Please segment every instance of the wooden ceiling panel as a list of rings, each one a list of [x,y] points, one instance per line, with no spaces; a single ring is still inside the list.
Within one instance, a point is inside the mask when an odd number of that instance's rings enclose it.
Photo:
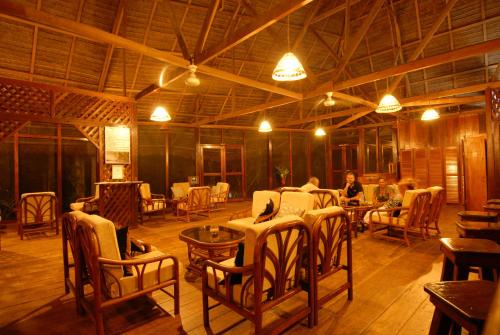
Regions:
[[[113,26],[113,22],[116,12],[118,5],[119,0],[108,0],[104,1],[96,0],[85,0],[81,20],[82,23],[87,24],[106,31],[111,31]],[[76,9],[75,14],[72,19],[76,18]],[[78,1],[74,1],[78,5]]]
[[[30,66],[33,38],[33,27],[11,21],[0,20],[0,34],[1,38],[0,49],[0,67],[15,70],[26,72],[29,72]]]
[[[452,28],[458,27],[473,23],[481,20],[481,2],[484,0],[479,0],[477,1],[458,1],[456,5],[452,9],[450,14],[452,18],[453,16]]]
[[[97,85],[102,68],[106,51],[106,46],[104,45],[77,38],[75,44],[75,49],[73,55],[72,65],[69,78],[74,81],[84,84],[88,84]]]
[[[455,48],[460,48],[469,45],[478,43],[484,41],[483,31],[481,26],[474,26],[469,28],[458,31],[453,33],[453,43]]]
[[[122,23],[120,27],[120,36],[124,36],[128,39],[132,40],[139,43],[143,43],[143,41],[152,7],[153,7],[154,1],[127,1],[126,14]],[[116,16],[113,12],[112,17]],[[112,31],[110,29],[106,31]]]
[[[38,29],[38,36],[34,73],[56,78],[64,79],[67,67],[72,38],[68,36],[62,35],[55,32],[48,31],[43,29]],[[56,62],[53,60],[59,60]]]
[[[500,14],[500,5],[499,1],[495,0],[484,0],[485,7],[485,11],[486,17],[492,17],[499,16]]]
[[[41,0],[41,10],[51,14],[70,19],[74,20],[77,16],[79,4],[79,1],[55,0]],[[34,0],[35,4],[38,0]],[[113,15],[114,18],[114,12]]]

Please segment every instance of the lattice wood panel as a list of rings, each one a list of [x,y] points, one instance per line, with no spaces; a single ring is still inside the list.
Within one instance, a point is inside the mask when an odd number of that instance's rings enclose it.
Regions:
[[[83,126],[75,125],[76,128],[93,144],[98,148],[99,148],[99,127],[95,126]]]
[[[89,121],[102,124],[129,124],[135,120],[135,105],[132,99],[77,89],[10,79],[0,78],[0,120],[4,119],[24,121],[38,121],[43,120],[77,124],[81,121]]]
[[[492,118],[497,119],[497,120],[500,119],[500,90],[493,90],[492,88],[491,93],[491,108]]]
[[[1,121],[0,119],[0,143],[16,131],[23,127],[27,122],[15,121],[6,121],[8,120]]]
[[[20,84],[10,83],[11,82],[4,83],[0,81],[0,113],[6,113],[6,114],[23,116],[27,115],[46,116],[50,116],[50,108],[51,92],[40,88],[25,86]]]

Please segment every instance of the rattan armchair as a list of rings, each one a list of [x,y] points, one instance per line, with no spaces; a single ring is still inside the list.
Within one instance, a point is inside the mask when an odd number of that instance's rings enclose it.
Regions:
[[[76,199],[76,201],[75,202],[70,204],[70,209],[73,211],[80,211],[91,214],[92,213],[98,213],[99,211],[99,185],[95,185],[95,191],[94,196],[84,197]]]
[[[156,213],[161,214],[165,218],[166,209],[167,205],[165,195],[161,194],[152,194],[150,188],[150,184],[146,183],[142,183],[140,187],[141,204],[140,205],[140,219],[142,224],[145,215],[151,217],[151,215]]]
[[[129,260],[121,260],[114,226],[112,222],[96,215],[79,218],[76,229],[76,249],[81,251],[82,259],[78,258],[77,273],[85,271],[88,278],[88,283],[93,287],[93,297],[92,301],[86,299],[83,293],[83,285],[77,288],[81,290],[78,296],[82,308],[86,310],[96,323],[96,334],[104,334],[104,326],[103,313],[105,309],[142,296],[149,296],[152,292],[160,290],[174,299],[174,314],[179,314],[179,262],[175,256],[165,254],[157,250],[134,257]],[[132,276],[126,276],[122,267],[130,267]],[[173,286],[173,294],[166,290],[168,286]],[[168,313],[158,304],[154,301],[158,307],[166,314]]]
[[[318,325],[318,316],[320,307],[336,296],[347,290],[348,292],[347,296],[349,301],[353,299],[352,252],[352,244],[350,222],[346,213],[341,207],[331,206],[326,208],[309,211],[305,217],[305,222],[310,225],[312,232],[313,245],[312,268],[315,270],[314,281],[307,283],[309,287],[314,287],[314,324]],[[346,281],[334,289],[328,287],[325,294],[320,297],[320,282],[341,271],[345,271],[346,275]],[[341,259],[344,242],[346,246],[346,262],[342,264]]]
[[[429,236],[429,230],[436,230],[437,234],[440,234],[439,226],[438,223],[441,211],[443,206],[445,202],[445,191],[443,187],[437,186],[427,188],[431,193],[430,207],[429,209],[425,227],[427,236]],[[434,227],[431,226],[434,225]]]
[[[215,186],[213,186],[211,190],[210,201],[212,205],[212,209],[214,210],[219,209],[225,209],[228,200],[230,187],[230,184],[222,182],[218,182]]]
[[[413,232],[419,233],[424,240],[426,238],[425,229],[431,195],[430,191],[423,189],[409,190],[405,192],[401,207],[386,209],[377,209],[370,211],[369,220],[369,229],[371,237],[376,235],[390,240],[403,241],[410,247],[410,242],[408,237],[408,233]],[[394,230],[403,230],[403,237],[401,238],[391,235]],[[395,217],[393,215],[396,210],[400,212],[399,216]],[[379,233],[386,229],[388,234],[383,235]]]
[[[234,266],[234,258],[218,263],[207,261],[203,265],[202,278],[203,312],[204,326],[209,329],[209,310],[217,305],[209,308],[208,301],[209,296],[255,324],[255,334],[261,334],[263,329],[263,314],[278,305],[284,303],[297,294],[304,292],[300,284],[300,276],[303,257],[308,257],[307,279],[312,282],[312,241],[310,227],[300,218],[296,216],[290,216],[250,226],[246,229],[243,267]],[[268,333],[277,334],[304,318],[308,317],[310,329],[313,325],[313,299],[314,293],[310,289],[307,293],[307,301],[301,309],[282,322]],[[241,275],[241,284],[235,283],[231,279],[237,275]]]
[[[308,193],[312,194],[314,197],[314,209],[318,209],[325,208],[333,206],[339,206],[339,192],[338,190],[326,189],[316,189],[318,190],[313,190]]]
[[[17,212],[18,234],[23,241],[25,234],[54,230],[59,234],[57,202],[57,198],[54,192],[38,192],[36,193],[28,193],[22,194],[18,207]]]
[[[269,220],[276,215],[279,209],[280,200],[281,198],[280,193],[273,191],[268,191],[255,191],[253,194],[253,199],[251,207],[245,208],[245,209],[231,214],[228,224],[231,228],[243,231],[247,228],[245,227],[256,222],[261,222]],[[259,216],[265,209],[267,204],[271,199],[274,205],[273,212],[263,216]]]
[[[191,214],[195,214],[210,217],[211,206],[210,201],[210,197],[211,191],[210,187],[206,186],[200,187],[191,187],[188,192],[187,197],[184,199],[179,201],[177,205],[177,216],[179,220],[190,222],[191,218]]]

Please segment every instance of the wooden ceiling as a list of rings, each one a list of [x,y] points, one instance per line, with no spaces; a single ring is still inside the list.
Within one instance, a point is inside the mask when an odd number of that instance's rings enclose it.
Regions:
[[[442,113],[484,109],[484,88],[500,86],[500,1],[496,0],[272,0],[38,0],[25,1],[1,0],[0,5],[0,76],[80,88],[137,98],[137,120],[147,122],[154,105],[160,103],[168,108],[175,124],[204,125],[256,126],[264,113],[275,126],[291,128],[312,128],[318,121],[331,128],[394,121],[395,116],[372,113],[379,99],[387,91],[394,93],[405,107],[402,118],[415,117],[428,105],[438,106]],[[299,82],[276,83],[270,77],[279,57],[290,48],[306,67],[308,78]],[[191,57],[198,67],[199,87],[187,87],[184,82]],[[334,91],[336,106],[327,108],[321,103],[326,91]],[[157,90],[161,72],[166,86]]]

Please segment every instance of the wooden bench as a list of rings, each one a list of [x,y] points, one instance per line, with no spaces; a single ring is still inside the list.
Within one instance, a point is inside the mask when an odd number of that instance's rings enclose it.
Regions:
[[[457,213],[459,217],[460,217],[462,221],[471,221],[490,222],[497,222],[498,218],[498,213],[493,212],[475,211],[461,211]]]
[[[456,227],[457,231],[460,237],[465,238],[488,239],[500,243],[500,223],[496,222],[489,222],[467,221],[456,221]]]
[[[435,309],[429,334],[432,335],[448,334],[452,326],[456,325],[464,328],[471,334],[481,334],[495,291],[496,284],[490,281],[449,281],[424,284],[424,289],[430,296],[430,301],[435,305]]]
[[[440,238],[441,250],[444,256],[441,278],[442,281],[463,280],[467,280],[469,275],[470,267],[478,267],[481,269],[480,273],[481,279],[495,281],[495,274],[500,266],[500,246],[491,240],[481,239],[457,238]]]

